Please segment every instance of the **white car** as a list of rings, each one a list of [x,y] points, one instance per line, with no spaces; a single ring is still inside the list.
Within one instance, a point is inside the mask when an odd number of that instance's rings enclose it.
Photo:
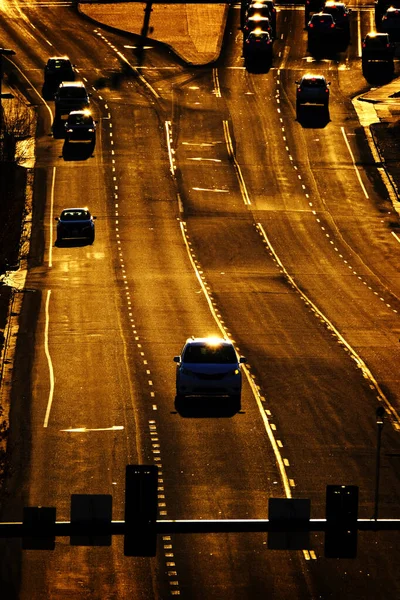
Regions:
[[[296,81],[297,86],[296,101],[296,108],[298,112],[302,105],[308,104],[317,105],[321,105],[328,110],[330,90],[329,91],[330,82],[327,82],[323,75],[315,74],[306,74],[298,81]]]
[[[232,400],[240,409],[242,382],[241,364],[246,362],[245,357],[239,357],[231,341],[223,338],[193,338],[187,340],[179,356],[175,356],[173,360],[177,363],[176,378],[176,400],[183,400],[188,397],[225,397]]]

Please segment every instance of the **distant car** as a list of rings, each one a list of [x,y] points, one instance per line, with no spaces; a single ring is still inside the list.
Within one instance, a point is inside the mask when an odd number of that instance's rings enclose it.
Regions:
[[[65,239],[81,238],[88,239],[90,243],[93,243],[95,236],[95,226],[94,221],[97,217],[91,215],[90,211],[86,208],[69,208],[63,210],[60,215],[60,217],[56,217],[57,225],[57,243],[61,242]]]
[[[349,18],[351,11],[343,2],[337,2],[330,0],[328,0],[323,7],[322,12],[326,14],[331,14],[334,20],[337,29],[348,35],[350,34],[350,20]]]
[[[324,0],[305,0],[305,25],[307,26],[308,23],[310,19],[310,15],[321,11],[324,3]]]
[[[309,37],[312,36],[324,37],[328,36],[329,37],[333,35],[336,31],[336,25],[333,17],[331,14],[320,12],[312,15],[311,19],[308,23],[307,28]]]
[[[381,31],[389,34],[391,42],[395,42],[400,41],[400,9],[392,6],[387,9],[385,14],[383,15],[381,23]]]
[[[298,113],[301,108],[301,106],[306,104],[321,105],[326,109],[328,109],[329,103],[330,89],[329,91],[330,82],[327,82],[323,75],[315,74],[306,74],[298,81],[296,81],[297,86],[296,101],[296,108]]]
[[[244,43],[247,38],[249,33],[257,29],[260,30],[267,31],[273,39],[274,35],[272,24],[270,18],[266,17],[257,14],[246,19],[245,24],[243,29]]]
[[[249,4],[246,13],[246,19],[257,14],[270,19],[272,30],[273,28],[273,36],[276,37],[276,9],[273,0],[264,0],[260,2],[253,2]]]
[[[380,29],[381,22],[382,18],[390,6],[391,7],[400,8],[400,0],[375,0],[375,23],[378,30]]]
[[[175,356],[173,360],[177,363],[176,378],[176,396],[178,401],[190,397],[226,397],[240,407],[241,401],[242,379],[241,364],[246,362],[246,358],[238,356],[232,342],[222,338],[189,338],[184,345],[180,356]]]
[[[68,56],[64,55],[65,56],[55,56],[49,58],[44,69],[44,81],[45,85],[56,87],[63,81],[75,81],[76,75],[74,67]]]
[[[72,82],[64,81],[60,83],[60,84],[54,97],[55,103],[56,118],[66,113],[68,114],[72,111],[77,110],[82,110],[88,108],[90,101],[89,95],[82,81],[76,81]]]
[[[94,147],[96,138],[96,123],[94,120],[92,115],[89,110],[83,110],[79,111],[71,111],[68,116],[65,123],[65,139],[66,143],[81,142],[90,142]]]
[[[244,48],[244,56],[245,60],[271,60],[273,52],[273,41],[270,35],[267,31],[263,31],[259,29],[250,32],[245,41]]]
[[[395,49],[394,45],[390,40],[389,33],[379,32],[371,32],[367,34],[362,43],[362,61],[363,65],[372,62],[382,62],[393,63]]]

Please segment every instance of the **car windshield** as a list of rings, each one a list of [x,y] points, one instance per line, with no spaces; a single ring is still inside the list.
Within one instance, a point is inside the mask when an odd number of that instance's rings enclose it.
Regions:
[[[333,19],[332,15],[325,14],[323,15],[313,15],[311,22],[314,24],[329,24],[333,22]]]
[[[232,364],[237,363],[237,356],[232,346],[224,344],[219,344],[215,345],[209,344],[189,344],[185,351],[183,358],[183,362],[188,363],[226,364]]]
[[[67,211],[63,211],[61,215],[61,219],[66,221],[79,220],[87,220],[90,218],[90,214],[88,211],[82,210],[65,210]]]
[[[400,11],[396,10],[397,11],[387,11],[386,16],[389,19],[399,19],[400,17]]]

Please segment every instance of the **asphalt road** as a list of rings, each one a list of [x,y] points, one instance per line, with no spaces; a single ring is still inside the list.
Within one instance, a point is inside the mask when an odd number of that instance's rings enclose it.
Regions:
[[[214,67],[187,67],[163,48],[148,47],[139,66],[131,37],[103,30],[82,19],[65,3],[26,3],[15,1],[0,7],[4,46],[15,48],[20,81],[39,115],[35,170],[33,232],[13,375],[10,450],[11,471],[2,508],[1,520],[21,520],[23,505],[57,506],[57,520],[69,519],[70,493],[113,494],[113,519],[123,518],[125,464],[152,463],[159,465],[159,518],[266,518],[269,497],[310,498],[312,518],[324,517],[326,484],[358,484],[360,491],[359,517],[368,518],[373,515],[376,436],[375,409],[380,402],[388,411],[382,438],[380,517],[399,517],[399,319],[400,301],[398,220],[377,171],[350,99],[368,87],[360,69],[359,38],[370,29],[372,8],[352,12],[351,46],[317,63],[307,52],[303,11],[285,6],[279,13],[273,68],[257,74],[244,70],[238,8],[231,8],[221,58]],[[175,594],[187,599],[400,598],[398,533],[360,533],[357,559],[324,559],[322,535],[312,535],[312,551],[271,551],[262,534],[160,536],[157,559],[124,558],[119,538],[108,548],[70,548],[67,538],[58,540],[55,551],[20,551],[20,541],[1,543],[2,598],[167,598]],[[189,335],[229,335],[248,360],[241,413],[231,413],[227,407],[196,403],[179,413],[174,403],[174,356]],[[62,139],[51,136],[52,102],[41,99],[42,69],[49,54],[69,54],[90,89],[99,133],[94,153],[65,154]],[[309,111],[299,122],[295,114],[295,80],[311,65],[332,82],[329,119]],[[96,217],[96,243],[55,246],[54,216],[70,205],[87,205]]]

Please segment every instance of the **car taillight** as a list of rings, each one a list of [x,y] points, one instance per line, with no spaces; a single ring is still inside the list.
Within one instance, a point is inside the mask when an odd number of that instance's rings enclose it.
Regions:
[[[329,91],[328,87],[327,89],[326,87],[325,92],[328,93]]]
[[[366,46],[365,42],[364,44],[363,42],[362,47],[365,48]]]
[[[301,92],[301,88],[299,86],[297,89],[298,94],[299,93]]]
[[[392,47],[391,46],[388,42],[387,47],[388,48]]]
[[[335,26],[335,24],[333,23],[329,26],[332,28],[336,27]]]
[[[314,26],[311,22],[309,25],[310,28],[313,28]]]

